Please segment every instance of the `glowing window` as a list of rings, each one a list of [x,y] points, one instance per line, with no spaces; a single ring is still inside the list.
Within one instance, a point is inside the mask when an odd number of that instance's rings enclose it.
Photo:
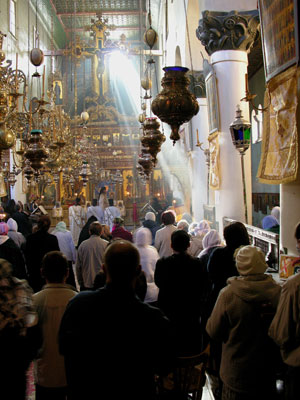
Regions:
[[[11,33],[15,36],[16,36],[16,3],[14,0],[10,0],[9,3],[9,29]]]

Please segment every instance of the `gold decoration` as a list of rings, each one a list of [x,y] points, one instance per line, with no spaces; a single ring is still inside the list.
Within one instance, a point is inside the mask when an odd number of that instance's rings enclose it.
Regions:
[[[209,187],[214,190],[218,190],[220,187],[221,175],[220,177],[219,158],[219,132],[213,132],[215,133],[209,135],[208,137],[209,145],[210,161],[209,176]]]
[[[0,124],[0,151],[9,149],[13,146],[15,142],[15,138],[12,131],[9,128],[8,129],[4,123]]]
[[[297,96],[297,71],[299,71],[295,65],[279,75],[270,80],[268,86],[271,103],[269,109],[264,113],[263,126],[262,153],[257,175],[260,182],[270,184],[278,184],[287,183],[295,180],[297,176],[298,166],[298,136],[296,118],[296,112],[298,103]],[[265,103],[269,102],[268,96],[266,91]]]
[[[151,117],[153,118],[146,118],[146,119],[143,125],[144,129],[144,135],[141,139],[141,142],[144,147],[148,149],[149,154],[152,156],[152,160],[154,165],[155,166],[157,162],[157,153],[160,151],[162,143],[166,140],[165,136],[158,129],[160,125],[156,117]]]

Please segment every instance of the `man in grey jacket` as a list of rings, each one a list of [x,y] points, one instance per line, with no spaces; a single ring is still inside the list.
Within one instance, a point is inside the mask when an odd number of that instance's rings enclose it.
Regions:
[[[78,283],[80,286],[80,290],[89,290],[93,288],[94,281],[95,277],[100,270],[103,263],[103,258],[104,252],[108,244],[108,242],[100,237],[102,230],[101,224],[97,220],[89,226],[90,238],[84,241],[79,245],[76,263],[76,272]]]

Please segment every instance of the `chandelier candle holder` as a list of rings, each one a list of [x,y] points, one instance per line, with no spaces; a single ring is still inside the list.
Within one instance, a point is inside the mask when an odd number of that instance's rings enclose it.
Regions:
[[[29,160],[30,162],[30,166],[36,171],[40,170],[43,167],[48,156],[48,153],[44,147],[43,147],[41,135],[42,135],[42,131],[37,129],[35,129],[31,131],[28,148],[25,153],[25,158]]]
[[[152,161],[155,167],[157,163],[157,155],[161,148],[162,143],[166,140],[165,136],[158,129],[160,125],[156,117],[149,117],[151,118],[146,118],[143,124],[143,135],[140,140],[143,146],[148,149],[148,153],[152,156]]]
[[[174,144],[180,139],[179,132],[179,127],[184,123],[190,121],[191,118],[197,114],[199,110],[199,106],[195,96],[188,90],[189,80],[186,74],[189,70],[188,68],[177,66],[172,66],[163,68],[165,74],[161,82],[163,89],[156,97],[153,101],[151,108],[153,113],[162,121],[170,125],[172,132],[170,138]]]
[[[245,176],[244,163],[244,156],[251,143],[251,124],[245,121],[242,116],[242,112],[239,105],[237,105],[236,115],[236,119],[230,124],[230,129],[232,141],[235,147],[239,152],[241,156],[242,181],[243,185],[243,194],[245,214],[245,222],[248,223],[247,199],[246,188]]]
[[[81,177],[83,182],[83,186],[86,187],[89,178],[92,174],[90,170],[89,164],[85,161],[82,162],[82,167],[79,174]]]

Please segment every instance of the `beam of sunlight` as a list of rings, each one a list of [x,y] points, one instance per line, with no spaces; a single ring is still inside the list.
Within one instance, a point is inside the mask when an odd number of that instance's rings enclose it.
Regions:
[[[133,61],[120,51],[115,51],[109,55],[108,60],[108,65],[110,77],[110,81],[112,86],[114,95],[118,103],[122,109],[119,111],[126,115],[125,109],[125,105],[126,105],[126,110],[128,110],[128,104],[125,104],[124,105],[124,93],[120,93],[122,89],[126,91],[127,97],[134,114],[138,116],[138,111],[140,108],[140,80],[138,72],[134,65]]]

